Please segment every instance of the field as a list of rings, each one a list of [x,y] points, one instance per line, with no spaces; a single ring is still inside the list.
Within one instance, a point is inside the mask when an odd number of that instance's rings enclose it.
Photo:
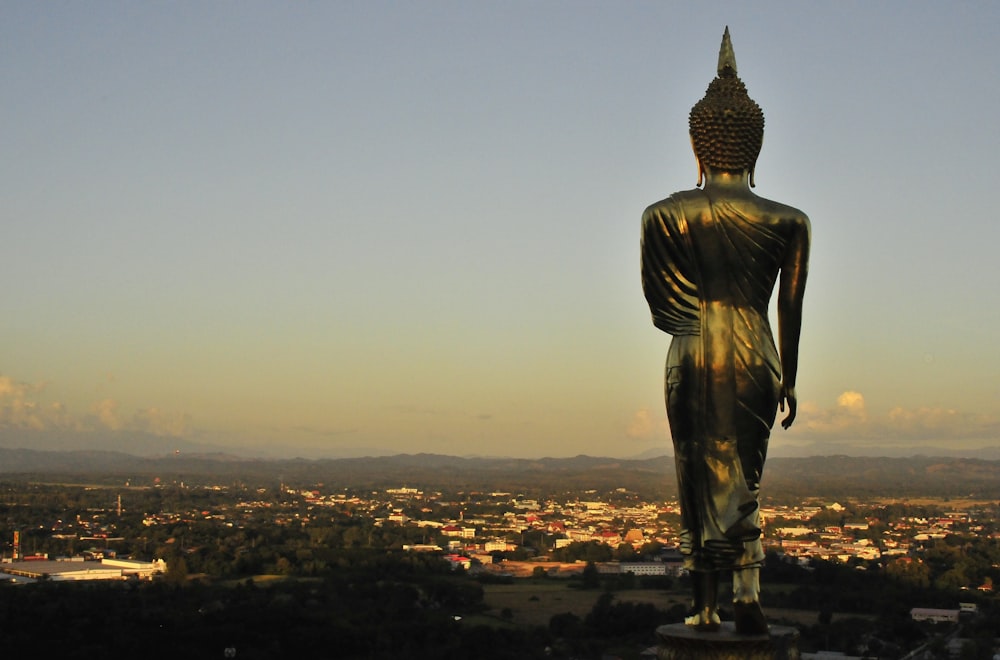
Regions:
[[[539,582],[524,580],[512,584],[484,585],[484,601],[489,609],[485,613],[483,622],[508,622],[513,625],[524,626],[546,626],[553,615],[569,612],[583,618],[589,613],[602,591],[573,589],[560,582]],[[679,604],[687,607],[690,603],[690,596],[686,590],[661,590],[635,589],[614,592],[616,600],[622,602],[650,603],[659,609],[667,611]],[[817,610],[765,609],[765,613],[771,623],[799,623],[807,625],[815,624],[819,618]],[[720,591],[720,602],[725,603],[725,589]],[[503,616],[504,609],[509,609],[509,619]],[[847,615],[833,615],[835,619]]]
[[[490,617],[501,617],[504,610],[509,609],[511,616],[508,620],[515,625],[534,626],[546,626],[553,615],[569,612],[583,618],[590,612],[602,591],[573,589],[560,582],[535,582],[526,580],[512,584],[484,585],[484,601],[489,609],[485,614]],[[668,609],[675,604],[686,602],[686,597],[679,594],[672,594],[659,590],[629,590],[616,594],[616,598],[621,601],[650,602],[662,609]]]

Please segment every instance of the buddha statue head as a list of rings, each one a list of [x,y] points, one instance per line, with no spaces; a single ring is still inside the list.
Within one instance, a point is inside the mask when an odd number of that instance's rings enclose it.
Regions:
[[[763,139],[764,118],[761,108],[748,95],[746,87],[737,74],[735,58],[727,26],[720,50],[717,76],[710,84],[705,95],[692,109],[689,116],[689,131],[699,170],[698,186],[708,174],[708,169],[733,173],[748,172],[753,187],[753,172]]]

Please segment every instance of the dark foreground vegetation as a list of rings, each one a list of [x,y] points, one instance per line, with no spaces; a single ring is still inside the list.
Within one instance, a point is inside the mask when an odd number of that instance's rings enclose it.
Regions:
[[[621,658],[638,658],[641,651],[654,644],[655,627],[683,619],[684,606],[661,609],[635,598],[644,581],[596,577],[593,570],[578,578],[558,581],[570,599],[576,590],[595,589],[601,592],[587,614],[558,613],[535,625],[513,625],[508,611],[493,612],[484,600],[484,586],[476,577],[454,571],[436,555],[363,549],[344,552],[321,575],[217,580],[172,574],[154,583],[39,583],[31,585],[0,585],[0,645],[6,657],[111,658],[296,658],[598,658],[610,652]],[[979,602],[980,616],[962,623],[963,658],[990,658],[993,635],[1000,629],[1000,615],[995,602],[969,594],[960,595],[907,583],[883,572],[863,571],[841,564],[814,563],[810,570],[786,564],[771,554],[764,572],[766,608],[792,607],[818,613],[813,624],[775,621],[800,627],[803,650],[833,650],[891,660],[922,644],[934,645],[935,636],[954,631],[949,626],[913,622],[908,613],[913,602],[952,607],[959,597]],[[526,598],[532,587],[552,578],[524,579]],[[657,588],[668,588],[661,577]]]
[[[180,584],[167,581],[150,584],[99,583],[85,584],[52,583],[0,588],[0,648],[26,657],[95,658],[221,658],[226,656],[242,658],[489,658],[541,657],[546,639],[537,632],[499,628],[462,626],[461,617],[482,608],[482,589],[476,582],[452,575],[443,563],[430,557],[387,555],[365,552],[345,560],[346,566],[321,578],[272,581],[260,587],[251,579],[230,583],[191,580]]]

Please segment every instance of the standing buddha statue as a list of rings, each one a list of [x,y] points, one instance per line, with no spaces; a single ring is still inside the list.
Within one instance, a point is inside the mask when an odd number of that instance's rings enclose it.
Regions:
[[[738,76],[728,27],[720,50],[718,74],[690,113],[689,130],[699,174],[697,188],[677,193],[646,208],[642,221],[641,268],[643,289],[656,327],[672,336],[666,359],[665,399],[674,452],[682,519],[681,550],[694,584],[694,608],[685,623],[699,630],[716,630],[720,625],[717,602],[719,572],[732,571],[734,616],[737,633],[766,634],[767,624],[759,603],[759,570],[763,560],[758,496],[770,432],[779,408],[788,412],[781,425],[787,429],[795,419],[797,404],[795,389],[803,299],[808,267],[811,228],[807,216],[797,209],[754,194],[754,169],[763,139],[764,115]],[[768,315],[769,300],[777,283],[778,345],[774,342]]]

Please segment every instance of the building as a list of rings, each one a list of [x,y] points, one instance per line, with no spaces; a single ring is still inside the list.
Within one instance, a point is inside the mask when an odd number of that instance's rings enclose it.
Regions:
[[[101,561],[101,565],[113,568],[120,568],[123,577],[129,577],[134,576],[140,579],[148,580],[157,574],[161,574],[166,572],[166,562],[161,559],[154,560],[150,562],[128,559],[106,558]]]
[[[153,575],[166,572],[166,564],[162,559],[148,562],[130,560],[106,559],[99,561],[86,561],[81,558],[8,562],[0,564],[1,572],[30,581],[43,580],[54,581],[113,580],[121,580],[133,577],[141,579],[152,579]]]
[[[488,553],[491,552],[509,552],[517,549],[517,544],[502,540],[492,540],[486,542],[484,545],[484,551]]]
[[[405,544],[401,547],[404,551],[423,552],[441,552],[442,548],[438,545],[430,544]]]
[[[637,576],[662,576],[667,574],[667,565],[662,562],[628,562],[619,564],[619,569],[622,574],[627,573],[631,573]]]
[[[960,610],[956,609],[952,610],[948,609],[922,608],[911,608],[911,618],[915,621],[929,621],[937,623],[942,622],[958,622]]]

